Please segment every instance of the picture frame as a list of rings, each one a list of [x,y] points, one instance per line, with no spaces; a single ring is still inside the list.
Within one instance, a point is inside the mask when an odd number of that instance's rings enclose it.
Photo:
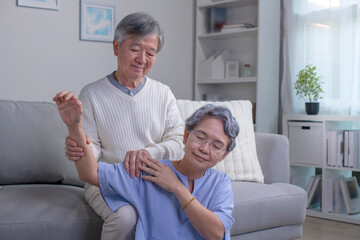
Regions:
[[[240,62],[231,60],[232,61],[226,61],[225,66],[226,64],[225,73],[226,78],[238,78],[239,76],[239,63]]]
[[[39,8],[53,10],[59,10],[59,4],[60,0],[17,0],[17,6],[26,7]]]
[[[81,20],[81,26],[80,40],[94,41],[109,42],[113,42],[114,33],[116,26],[116,4],[97,2],[86,0],[81,0],[80,12]]]
[[[341,190],[343,197],[347,213],[350,214],[355,214],[360,212],[360,197],[359,186],[356,177],[349,177],[347,178],[341,178],[340,180],[340,184]]]

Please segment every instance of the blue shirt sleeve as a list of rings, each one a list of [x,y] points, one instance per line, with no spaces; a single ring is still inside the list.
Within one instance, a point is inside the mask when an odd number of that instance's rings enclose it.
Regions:
[[[130,203],[136,207],[140,198],[139,195],[143,190],[143,184],[141,184],[142,178],[136,178],[138,177],[131,178],[124,168],[122,163],[114,164],[108,164],[103,162],[99,162],[99,179],[100,191],[105,201],[111,210],[115,211],[119,208]]]
[[[212,200],[209,206],[209,210],[210,210],[219,217],[224,226],[225,232],[225,239],[230,239],[230,230],[235,220],[232,216],[232,212],[234,207],[233,200],[233,194],[231,182],[226,174],[221,174],[222,176],[221,180],[218,183],[214,191]]]

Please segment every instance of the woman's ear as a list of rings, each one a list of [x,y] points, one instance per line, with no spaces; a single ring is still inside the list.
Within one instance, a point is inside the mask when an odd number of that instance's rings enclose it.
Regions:
[[[189,130],[185,129],[183,137],[184,144],[186,144],[190,133],[192,131],[187,131]]]

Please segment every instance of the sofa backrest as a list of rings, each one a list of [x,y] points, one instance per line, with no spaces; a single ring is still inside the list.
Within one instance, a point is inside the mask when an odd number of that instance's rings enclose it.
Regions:
[[[56,183],[83,186],[83,182],[79,180],[74,163],[68,160],[65,155],[64,147],[67,130],[58,113],[56,105],[52,103],[40,102],[28,102],[18,101],[0,100],[0,185],[13,184],[47,183],[51,184]]]
[[[221,162],[217,164],[214,168],[227,174],[231,180],[235,180],[259,182],[264,183],[264,178],[260,164],[257,155],[254,128],[252,120],[252,105],[250,101],[244,100],[238,100],[219,102],[199,101],[181,100],[177,100],[177,104],[179,108],[182,119],[185,120],[196,110],[202,106],[209,103],[216,105],[222,105],[228,107],[238,122],[240,127],[240,132],[236,140],[236,146],[233,151],[229,153],[227,157]]]

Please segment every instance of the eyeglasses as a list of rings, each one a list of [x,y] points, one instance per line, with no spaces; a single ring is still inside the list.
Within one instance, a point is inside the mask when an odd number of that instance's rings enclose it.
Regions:
[[[209,147],[211,151],[218,154],[226,150],[226,148],[223,143],[218,140],[211,140],[208,138],[207,134],[201,131],[193,130],[192,132],[194,136],[194,141],[199,144],[202,145],[206,143],[210,140],[210,141]]]

